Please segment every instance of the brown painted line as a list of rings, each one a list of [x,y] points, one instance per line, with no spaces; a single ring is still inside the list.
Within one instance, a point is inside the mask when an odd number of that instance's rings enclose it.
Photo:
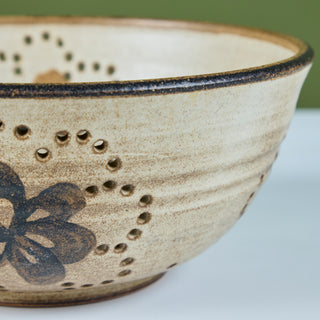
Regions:
[[[215,33],[222,32],[245,35],[249,37],[262,39],[290,48],[297,52],[293,57],[267,65],[228,72],[197,75],[186,77],[176,77],[156,79],[92,83],[46,84],[26,84],[0,83],[0,98],[37,98],[110,97],[156,95],[198,91],[246,84],[274,79],[292,74],[300,70],[312,62],[313,56],[313,51],[309,45],[295,38],[280,34],[252,28],[210,23],[180,21],[118,18],[52,17],[9,17],[0,19],[0,24],[12,23],[16,24],[27,23],[75,23],[79,24],[86,23],[105,25],[120,25],[142,27],[173,28]]]

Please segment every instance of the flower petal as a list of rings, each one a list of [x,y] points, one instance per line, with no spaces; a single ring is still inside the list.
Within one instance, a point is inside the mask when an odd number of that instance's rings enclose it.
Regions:
[[[38,209],[42,209],[47,211],[53,216],[59,219],[66,220],[70,218],[74,214],[85,207],[86,204],[85,199],[80,189],[76,185],[69,183],[58,183],[42,191],[37,197],[33,198],[28,201],[28,205],[31,211]]]
[[[12,203],[15,213],[15,217],[13,218],[24,217],[27,213],[25,193],[24,187],[19,177],[7,164],[0,162],[0,199],[3,198],[8,200]]]
[[[63,264],[71,264],[79,261],[86,257],[89,253],[96,245],[96,239],[94,234],[89,230],[81,226],[49,217],[41,219],[35,221],[27,222],[26,227],[26,232],[37,234],[47,238],[56,245],[51,250]]]
[[[5,263],[5,260],[6,262],[4,253],[3,251],[0,255],[0,267],[4,265],[3,264]]]
[[[7,244],[3,243],[2,244],[2,249],[0,249],[1,252],[0,257],[0,267],[5,263],[6,259],[6,248]]]
[[[23,236],[18,236],[12,241],[7,243],[6,254],[8,260],[24,280],[31,284],[42,285],[55,283],[64,279],[65,275],[65,270],[63,266],[51,250],[42,246],[36,242]],[[30,261],[30,257],[34,259],[34,261]]]
[[[10,240],[12,236],[9,230],[3,226],[0,225],[0,243],[6,242]]]

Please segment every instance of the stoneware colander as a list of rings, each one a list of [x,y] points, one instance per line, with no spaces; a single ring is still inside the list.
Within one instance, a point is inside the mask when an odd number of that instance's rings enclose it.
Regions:
[[[301,87],[310,68],[313,54],[309,46],[293,37],[250,28],[197,22],[111,18],[61,17],[0,17],[0,290],[0,303],[4,305],[27,306],[49,306],[92,302],[125,294],[144,287],[160,278],[165,272],[197,255],[217,240],[239,219],[269,173],[294,111]]]

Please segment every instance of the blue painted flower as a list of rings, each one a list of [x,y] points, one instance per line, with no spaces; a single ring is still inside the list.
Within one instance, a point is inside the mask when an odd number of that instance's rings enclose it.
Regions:
[[[5,243],[4,249],[0,256],[0,266],[8,260],[23,279],[28,282],[36,285],[51,284],[65,279],[65,264],[71,264],[80,261],[85,258],[88,254],[96,245],[96,239],[94,234],[89,230],[76,224],[67,221],[77,212],[84,208],[86,204],[85,199],[81,191],[76,185],[69,183],[58,183],[44,190],[37,196],[28,200],[26,199],[24,187],[18,175],[7,165],[0,161],[0,199],[6,199],[12,203],[14,212],[10,226],[7,228],[0,224],[0,243]],[[28,234],[38,235],[46,238],[52,242],[55,246],[48,248],[28,237]],[[26,221],[37,209],[41,209],[50,213],[47,217],[32,221]]]

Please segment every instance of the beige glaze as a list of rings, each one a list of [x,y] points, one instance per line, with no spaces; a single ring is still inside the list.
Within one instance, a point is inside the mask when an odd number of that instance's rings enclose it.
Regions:
[[[64,264],[65,276],[57,282],[41,285],[27,282],[8,261],[4,260],[0,267],[0,298],[2,302],[44,304],[59,291],[69,288],[79,289],[83,298],[86,286],[91,298],[93,288],[97,288],[97,297],[101,295],[101,287],[108,285],[116,292],[119,284],[139,280],[157,275],[194,257],[216,241],[238,220],[268,174],[288,129],[302,85],[311,65],[307,64],[287,74],[268,80],[206,90],[165,94],[90,97],[0,98],[0,118],[2,125],[0,135],[0,161],[9,166],[20,178],[24,186],[27,199],[38,196],[40,192],[58,183],[70,183],[79,187],[87,204],[68,220],[91,231],[96,237],[95,247],[81,260],[71,264]],[[0,62],[0,81],[5,82],[32,82],[38,77],[38,82],[63,81],[60,76],[68,72],[73,82],[90,81],[127,80],[179,76],[229,71],[268,64],[293,57],[297,52],[297,47],[258,38],[254,35],[246,36],[244,32],[224,32],[203,31],[206,25],[195,24],[198,28],[184,28],[187,23],[176,24],[149,22],[111,19],[108,23],[95,22],[90,25],[79,22],[69,23],[22,22],[12,26],[10,18],[0,26],[0,37],[6,59]],[[14,212],[11,202],[6,199],[0,199],[0,223],[8,228]],[[31,302],[26,297],[17,298],[17,292],[44,292],[41,296],[34,294]],[[37,220],[49,215],[45,210],[39,209],[28,220]],[[15,131],[20,124],[30,129],[22,137]],[[88,130],[88,140],[78,140],[77,133],[82,130]],[[44,148],[50,153],[43,160],[37,156],[37,150]],[[118,168],[108,167],[108,160],[118,159]],[[10,59],[16,51],[22,58],[18,62]],[[47,247],[46,240],[38,237],[33,239]],[[32,44],[23,43],[24,36],[32,37]],[[94,149],[95,142],[103,139],[104,145]],[[71,61],[65,60],[65,54],[70,51],[73,55]],[[63,48],[57,47],[57,39],[63,40]],[[84,72],[77,69],[82,61],[85,65]],[[21,68],[21,75],[11,71],[16,67]],[[95,62],[99,63],[99,71],[92,68]],[[42,39],[44,31],[49,34],[49,39]],[[64,301],[73,301],[69,292]],[[66,139],[62,141],[56,138],[57,133]],[[0,254],[6,244],[0,242]],[[63,246],[69,246],[67,237]]]

